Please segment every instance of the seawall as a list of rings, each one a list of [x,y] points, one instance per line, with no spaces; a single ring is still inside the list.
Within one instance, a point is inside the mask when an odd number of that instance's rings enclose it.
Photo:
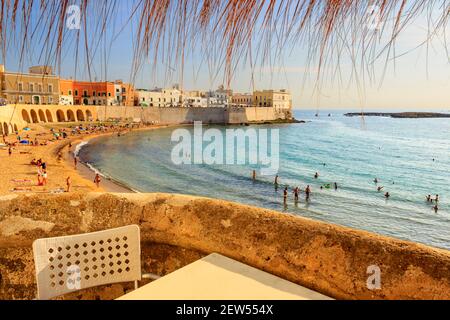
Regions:
[[[203,108],[187,108],[177,107],[165,108],[149,107],[145,108],[137,107],[130,107],[98,106],[97,113],[100,120],[106,120],[112,118],[131,119],[135,119],[139,121],[146,122],[155,121],[161,124],[189,124],[195,121],[200,121],[211,124],[238,124],[252,122],[274,121],[280,119],[285,120],[290,118],[290,114],[285,112],[278,112],[273,108],[256,107],[238,108],[221,108],[217,107]]]
[[[450,252],[421,245],[267,210],[224,201],[190,196],[159,194],[69,194],[65,195],[14,195],[0,197],[0,299],[31,299],[35,296],[34,269],[31,248],[34,239],[96,231],[131,224],[138,224],[141,228],[143,271],[164,275],[215,251],[337,299],[450,299]],[[124,293],[130,286],[115,285],[85,291],[67,298],[82,299],[115,298]],[[371,290],[367,288],[368,270],[369,266],[378,266],[381,271],[381,290]]]
[[[180,107],[168,108],[147,107],[149,108],[136,107],[114,106],[73,106],[51,105],[26,105],[18,104],[16,105],[0,106],[0,135],[4,134],[8,135],[24,128],[31,123],[57,123],[72,122],[95,121],[105,121],[111,119],[132,120],[147,123],[155,122],[161,124],[190,124],[196,121],[201,121],[206,124],[239,124],[253,122],[261,122],[292,119],[290,111],[278,111],[274,108],[269,107],[227,108],[184,108]]]

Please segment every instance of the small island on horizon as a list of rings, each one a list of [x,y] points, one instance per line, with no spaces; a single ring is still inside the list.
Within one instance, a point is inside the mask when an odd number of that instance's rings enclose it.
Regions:
[[[348,117],[363,116],[375,116],[380,117],[403,118],[409,118],[407,119],[416,118],[450,118],[450,112],[449,114],[445,113],[425,112],[404,112],[396,113],[374,112],[369,112],[365,113],[363,112],[360,112],[356,113],[347,113],[344,115]]]

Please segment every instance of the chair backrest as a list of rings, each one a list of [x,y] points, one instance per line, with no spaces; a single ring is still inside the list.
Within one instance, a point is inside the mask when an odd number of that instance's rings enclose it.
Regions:
[[[38,292],[38,299],[50,299],[65,294],[92,287],[108,284],[141,280],[140,231],[138,225],[133,225],[114,229],[92,233],[54,238],[36,240],[33,244],[33,249],[36,271],[36,277]]]

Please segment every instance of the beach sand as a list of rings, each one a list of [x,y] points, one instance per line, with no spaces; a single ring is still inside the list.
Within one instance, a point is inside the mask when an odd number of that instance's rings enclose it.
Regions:
[[[39,193],[48,194],[65,192],[66,188],[66,179],[70,176],[72,181],[71,192],[133,192],[133,191],[110,180],[103,178],[99,189],[93,182],[95,174],[86,166],[79,162],[75,170],[73,159],[73,152],[77,144],[83,141],[89,140],[96,137],[114,134],[118,131],[113,129],[104,133],[98,133],[75,135],[62,140],[51,142],[44,146],[35,146],[19,145],[13,148],[12,156],[9,156],[7,147],[0,148],[0,169],[1,173],[0,186],[0,194],[4,195],[7,194]],[[24,130],[18,133],[23,139],[28,133],[30,141],[34,141],[35,137],[41,142],[52,139],[52,135],[50,131],[51,125],[44,126],[36,125],[30,125],[31,131],[25,132]],[[37,179],[38,167],[30,164],[33,159],[42,159],[47,165],[48,182],[46,186],[38,186]],[[168,126],[164,125],[154,126],[142,127],[132,131],[149,130]],[[15,134],[6,137],[6,141],[12,143],[18,140]],[[58,161],[58,153],[62,152],[62,159]],[[64,128],[60,125],[54,125],[55,129]],[[63,127],[68,129],[71,124],[67,124]],[[69,143],[73,144],[69,150]],[[1,139],[0,143],[4,143]]]

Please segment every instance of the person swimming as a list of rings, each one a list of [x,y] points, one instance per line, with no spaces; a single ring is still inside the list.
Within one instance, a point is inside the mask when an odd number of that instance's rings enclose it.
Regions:
[[[374,180],[375,185],[376,184],[378,183],[378,179],[376,177]]]
[[[390,198],[390,196],[389,192],[386,192],[385,194],[385,198],[388,199]]]
[[[314,176],[315,179],[318,179],[319,177],[319,175],[317,171]]]
[[[437,203],[433,208],[433,210],[436,212],[434,213],[438,213],[438,209],[439,210]]]
[[[378,192],[381,192],[383,190],[384,186],[379,186],[377,189]]]

